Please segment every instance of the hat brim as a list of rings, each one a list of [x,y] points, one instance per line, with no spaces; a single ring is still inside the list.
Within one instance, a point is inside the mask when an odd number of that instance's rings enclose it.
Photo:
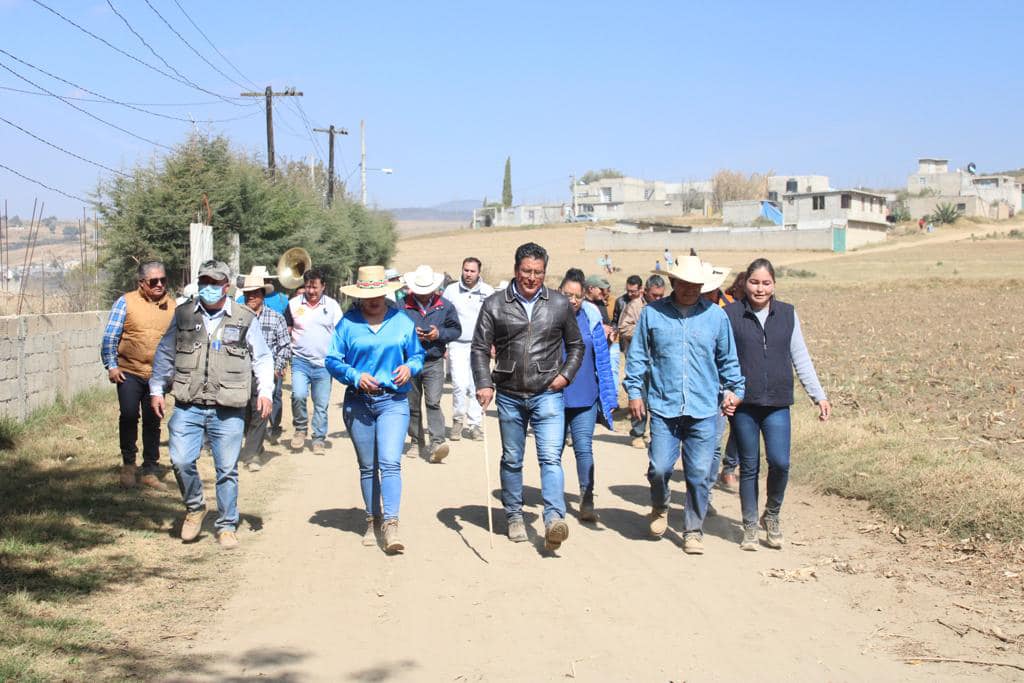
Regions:
[[[274,290],[273,284],[266,284],[264,285],[260,285],[245,287],[238,287],[237,290],[243,293],[250,291],[253,291],[261,289],[263,290],[265,295],[271,294]]]
[[[412,279],[413,273],[409,273],[403,278],[404,284],[413,294],[419,294],[424,295],[434,293],[440,287],[444,280],[444,275],[439,273],[434,273],[434,278],[431,284],[427,286],[418,286],[409,281]]]
[[[721,271],[714,271],[712,277],[705,282],[702,287],[701,293],[708,293],[720,289],[731,272],[731,269],[725,269]]]
[[[651,270],[649,274],[654,274],[673,279],[678,280],[692,284],[704,285],[705,284],[703,275],[699,276],[684,276],[674,273],[670,270]],[[694,277],[698,277],[700,279],[691,279]]]
[[[345,286],[341,287],[341,292],[348,297],[359,299],[367,299],[385,296],[402,288],[402,283],[388,282],[379,287],[367,288],[362,288],[355,284]]]

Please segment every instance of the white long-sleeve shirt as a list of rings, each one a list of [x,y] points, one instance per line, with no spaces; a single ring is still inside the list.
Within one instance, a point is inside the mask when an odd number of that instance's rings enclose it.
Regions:
[[[458,315],[461,328],[461,334],[457,342],[468,343],[472,341],[477,320],[484,300],[495,293],[495,289],[481,280],[472,288],[467,288],[460,280],[450,284],[443,292],[442,296],[453,304]]]
[[[274,362],[273,355],[265,340],[258,320],[254,320],[248,328],[245,339],[251,356],[252,369],[256,379],[258,396],[272,400],[274,384]],[[158,345],[153,362],[153,372],[149,381],[150,396],[163,396],[165,388],[173,377],[176,348],[177,321],[173,319]],[[197,301],[195,305],[197,311],[202,313],[204,325],[208,335],[212,335],[217,329],[225,315],[230,313],[232,302],[228,298],[221,309],[210,312]]]

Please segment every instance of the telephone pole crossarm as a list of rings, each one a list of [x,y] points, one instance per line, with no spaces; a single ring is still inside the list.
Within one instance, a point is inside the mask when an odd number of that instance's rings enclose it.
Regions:
[[[298,91],[294,88],[287,88],[280,92],[274,92],[271,86],[267,86],[264,92],[244,92],[239,95],[243,97],[265,97],[267,140],[267,163],[269,175],[273,176],[275,172],[275,159],[274,144],[273,121],[273,97],[298,96],[303,96],[302,92]]]
[[[344,128],[336,128],[333,124],[328,128],[314,128],[312,131],[326,133],[329,135],[329,151],[327,203],[329,207],[333,204],[335,177],[334,169],[335,165],[334,161],[335,135],[348,135],[348,131]]]

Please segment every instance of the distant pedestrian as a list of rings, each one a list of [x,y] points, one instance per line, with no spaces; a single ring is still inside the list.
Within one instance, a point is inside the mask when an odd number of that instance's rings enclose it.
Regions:
[[[127,489],[139,484],[159,490],[166,488],[159,476],[160,417],[153,411],[149,398],[148,383],[152,373],[152,365],[157,346],[174,315],[176,303],[168,294],[165,267],[159,260],[141,263],[137,270],[137,288],[117,299],[111,311],[101,344],[101,358],[110,382],[116,385],[120,413],[119,422],[119,438],[122,461],[119,484]],[[140,414],[142,423],[142,451],[143,463],[140,478],[136,462],[138,453],[137,442]]]
[[[620,316],[620,320],[617,328],[619,332],[624,355],[628,359],[629,349],[639,320],[644,307],[664,297],[666,284],[663,277],[658,274],[651,274],[648,278],[641,296],[635,299],[630,300]],[[646,436],[649,413],[645,412],[642,416],[638,417],[631,415],[631,427],[630,431],[631,445],[635,448],[642,449],[647,447]],[[642,393],[646,402],[646,388]]]
[[[481,279],[482,263],[476,257],[468,257],[463,260],[461,278],[444,289],[443,297],[452,303],[458,315],[461,329],[460,337],[448,344],[448,353],[452,382],[453,419],[450,438],[454,441],[461,439],[464,429],[468,430],[467,437],[477,441],[483,438],[481,427],[482,411],[476,397],[476,388],[473,378],[470,359],[472,338],[483,302],[496,291]]]
[[[307,401],[311,396],[314,410],[312,420],[312,452],[323,456],[328,428],[328,410],[331,392],[331,377],[323,365],[336,327],[342,316],[341,308],[335,300],[325,294],[325,280],[323,272],[318,268],[309,268],[303,274],[304,292],[291,299],[284,316],[291,333],[292,343],[291,377],[292,383],[292,405],[294,433],[290,445],[293,450],[303,450],[310,424]]]
[[[203,484],[196,464],[205,440],[210,445],[216,471],[216,494],[219,516],[215,523],[218,543],[224,549],[237,547],[238,507],[238,462],[245,424],[245,408],[250,399],[253,377],[257,386],[257,411],[265,420],[272,408],[273,357],[252,311],[227,297],[231,270],[222,262],[212,260],[202,263],[198,273],[198,293],[196,302],[177,307],[173,319],[158,345],[149,386],[152,408],[162,418],[166,409],[164,390],[169,385],[176,403],[169,424],[169,450],[186,511],[181,530],[181,540],[189,542],[198,538],[206,512]]]
[[[654,271],[660,271],[662,270],[661,261],[656,259]]]
[[[676,264],[671,253],[667,247],[663,252],[663,256],[665,263],[665,267],[670,269]]]
[[[267,295],[273,293],[273,285],[264,278],[265,269],[259,270],[253,267],[253,271],[242,278],[238,288],[242,295],[245,305],[256,314],[256,320],[273,357],[274,378],[273,397],[279,397],[285,371],[291,358],[291,345],[287,325],[283,316],[266,303]],[[262,416],[259,410],[259,397],[253,382],[253,391],[246,412],[246,430],[245,439],[240,458],[249,471],[259,471],[263,465],[264,441],[267,435],[268,426],[273,416],[273,406],[270,418]]]
[[[617,406],[617,392],[609,360],[607,343],[600,314],[589,302],[584,301],[582,283],[567,276],[560,285],[560,290],[572,306],[585,348],[579,371],[564,391],[566,433],[570,436],[575,456],[580,493],[579,521],[598,522],[598,516],[594,508],[594,490],[595,472],[593,446],[593,436],[599,416],[610,430],[614,430],[612,412]]]
[[[370,547],[376,543],[375,523],[380,523],[386,553],[393,554],[403,551],[405,546],[399,538],[399,514],[402,488],[401,471],[402,448],[409,421],[408,393],[411,379],[422,371],[424,354],[415,325],[409,317],[386,302],[386,295],[400,285],[385,280],[383,266],[363,266],[358,269],[356,283],[342,288],[342,293],[359,301],[344,316],[334,332],[325,364],[332,377],[347,386],[343,407],[344,422],[355,447],[367,525],[362,544]]]
[[[408,431],[422,458],[427,458],[433,463],[439,463],[449,454],[449,446],[446,442],[445,430],[446,422],[441,406],[445,376],[444,357],[448,343],[460,338],[461,327],[458,314],[453,304],[441,296],[438,290],[442,283],[443,275],[435,272],[429,265],[420,265],[416,270],[405,274],[403,280],[409,293],[405,298],[403,309],[415,326],[417,335],[425,353],[422,370],[411,381],[408,397],[410,415]],[[424,405],[428,428],[424,429],[422,417]]]
[[[729,321],[722,309],[701,298],[700,292],[705,276],[698,256],[688,256],[666,273],[672,282],[672,295],[648,305],[643,311],[637,324],[627,359],[625,384],[633,417],[639,419],[649,412],[651,424],[648,477],[650,485],[652,508],[649,518],[649,532],[658,539],[668,530],[669,482],[676,462],[682,454],[686,494],[684,517],[683,550],[689,554],[702,554],[704,550],[702,529],[708,502],[708,474],[713,460],[717,417],[720,411],[730,415],[742,399],[744,387]]]
[[[731,421],[740,457],[740,492],[744,532],[740,547],[746,550],[758,550],[758,480],[760,465],[760,441],[763,436],[768,467],[766,506],[759,522],[766,532],[766,545],[777,549],[782,547],[784,540],[779,518],[789,474],[791,430],[790,406],[794,403],[793,386],[794,369],[805,389],[818,408],[820,421],[829,420],[832,408],[819,381],[802,335],[799,319],[793,306],[777,300],[774,295],[775,275],[771,262],[762,258],[751,262],[746,271],[746,298],[724,308],[735,336],[741,369],[747,380],[746,395]]]
[[[564,476],[561,459],[565,441],[564,391],[579,369],[585,347],[571,307],[564,296],[543,286],[549,257],[546,250],[534,243],[525,243],[516,250],[514,268],[515,278],[502,293],[495,294],[484,302],[473,337],[471,358],[478,399],[485,411],[496,393],[502,444],[501,475],[502,500],[506,515],[509,539],[514,542],[527,541],[522,511],[523,503],[522,473],[527,425],[533,427],[540,466],[541,492],[544,503],[545,547],[549,550],[558,549],[568,536],[569,528],[565,521]],[[494,370],[490,370],[492,346],[496,353]]]

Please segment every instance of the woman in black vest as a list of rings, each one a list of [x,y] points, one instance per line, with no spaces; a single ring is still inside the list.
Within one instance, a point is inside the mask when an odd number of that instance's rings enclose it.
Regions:
[[[758,480],[760,464],[760,438],[763,433],[768,466],[766,506],[759,522],[766,532],[766,546],[777,549],[784,545],[779,516],[788,480],[791,436],[790,407],[794,402],[793,372],[794,368],[805,390],[819,409],[819,420],[826,421],[831,413],[831,406],[819,381],[802,335],[794,306],[776,300],[774,296],[775,275],[773,265],[766,259],[756,259],[746,269],[744,299],[725,306],[734,333],[741,370],[746,380],[745,396],[732,419],[731,434],[735,435],[740,464],[740,493],[744,531],[741,549],[753,551],[758,548]]]

